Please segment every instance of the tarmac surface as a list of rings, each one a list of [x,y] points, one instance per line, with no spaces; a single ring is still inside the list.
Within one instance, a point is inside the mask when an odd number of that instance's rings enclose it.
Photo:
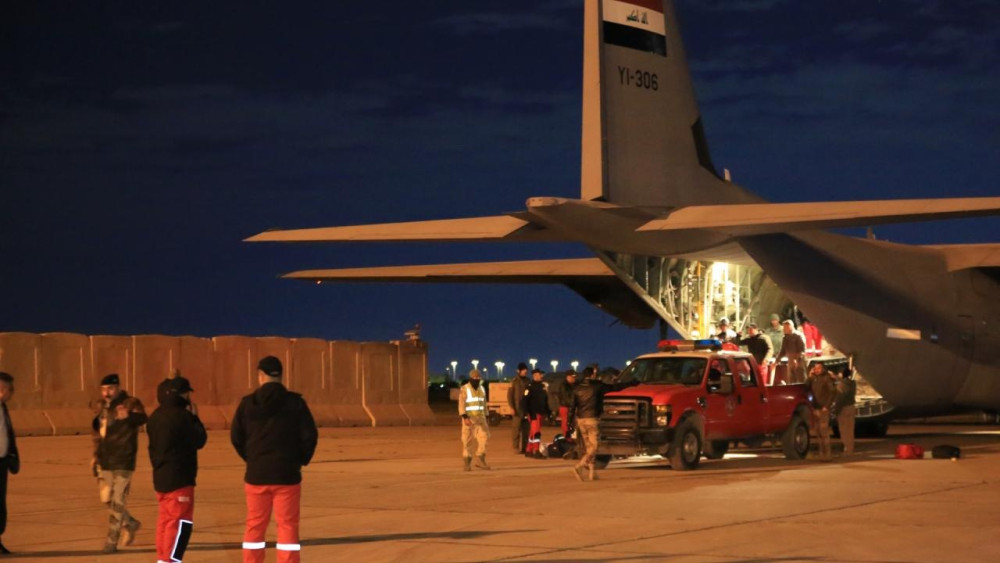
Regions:
[[[736,449],[721,461],[704,460],[697,471],[675,471],[663,460],[618,460],[599,473],[598,481],[581,483],[572,476],[570,461],[528,459],[511,451],[509,421],[495,428],[488,458],[493,470],[461,471],[458,422],[453,425],[418,428],[323,428],[316,456],[304,472],[301,527],[303,561],[688,561],[727,562],[772,561],[836,561],[869,562],[1000,561],[1000,426],[893,426],[887,439],[860,440],[857,455],[829,462],[784,460],[776,451]],[[128,506],[143,525],[134,544],[115,555],[100,555],[108,517],[88,468],[90,436],[19,438],[23,471],[9,482],[9,524],[3,540],[15,559],[38,561],[155,561],[154,536],[156,505],[148,459],[141,455]],[[227,432],[211,432],[200,462],[192,543],[186,562],[240,561],[243,524],[242,463],[230,447]],[[923,445],[956,444],[964,449],[961,460],[895,460],[891,454],[902,441]],[[268,537],[268,561],[275,561],[273,522]],[[145,455],[145,435],[140,438],[140,452]]]

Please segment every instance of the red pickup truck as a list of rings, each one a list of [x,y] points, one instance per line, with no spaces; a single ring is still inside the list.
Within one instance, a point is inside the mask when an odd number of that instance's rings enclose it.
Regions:
[[[804,459],[810,446],[809,420],[811,413],[807,389],[804,384],[766,386],[754,357],[744,352],[722,350],[722,343],[716,340],[668,341],[661,343],[661,352],[641,356],[632,361],[618,379],[623,382],[638,381],[638,385],[605,395],[600,423],[598,461],[604,463],[613,456],[652,455],[658,454],[668,458],[675,469],[687,470],[696,468],[702,455],[710,459],[722,458],[732,441],[759,441],[763,438],[780,441],[787,459]]]

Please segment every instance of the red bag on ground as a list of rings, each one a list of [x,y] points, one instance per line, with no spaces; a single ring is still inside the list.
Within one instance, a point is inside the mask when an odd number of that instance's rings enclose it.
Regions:
[[[899,459],[922,459],[924,451],[921,446],[914,444],[901,444],[896,447],[895,457]]]

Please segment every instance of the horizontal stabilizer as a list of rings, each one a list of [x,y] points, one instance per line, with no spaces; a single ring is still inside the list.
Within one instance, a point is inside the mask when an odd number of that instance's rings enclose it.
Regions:
[[[733,236],[747,236],[771,233],[846,227],[859,227],[881,224],[972,217],[1000,214],[1000,197],[954,198],[866,201],[787,203],[763,203],[699,206],[684,207],[643,225],[638,231],[661,231],[703,229],[721,231]]]
[[[365,268],[309,270],[293,272],[282,277],[312,281],[318,283],[335,282],[489,283],[526,284],[561,284],[567,286],[595,306],[633,328],[651,328],[658,318],[657,314],[641,299],[598,258],[527,261],[381,267]]]
[[[927,246],[943,253],[949,271],[955,271],[973,268],[1000,268],[1000,243],[980,244],[936,245]]]
[[[502,215],[484,217],[394,223],[285,230],[269,230],[245,239],[248,242],[349,242],[372,241],[388,242],[429,241],[449,242],[494,240],[499,241],[561,241],[544,228],[513,216]]]

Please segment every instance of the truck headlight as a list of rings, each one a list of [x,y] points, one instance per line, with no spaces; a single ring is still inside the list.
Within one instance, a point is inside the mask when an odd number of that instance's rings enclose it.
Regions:
[[[669,426],[672,410],[670,405],[655,405],[655,421],[657,426],[665,427]]]

